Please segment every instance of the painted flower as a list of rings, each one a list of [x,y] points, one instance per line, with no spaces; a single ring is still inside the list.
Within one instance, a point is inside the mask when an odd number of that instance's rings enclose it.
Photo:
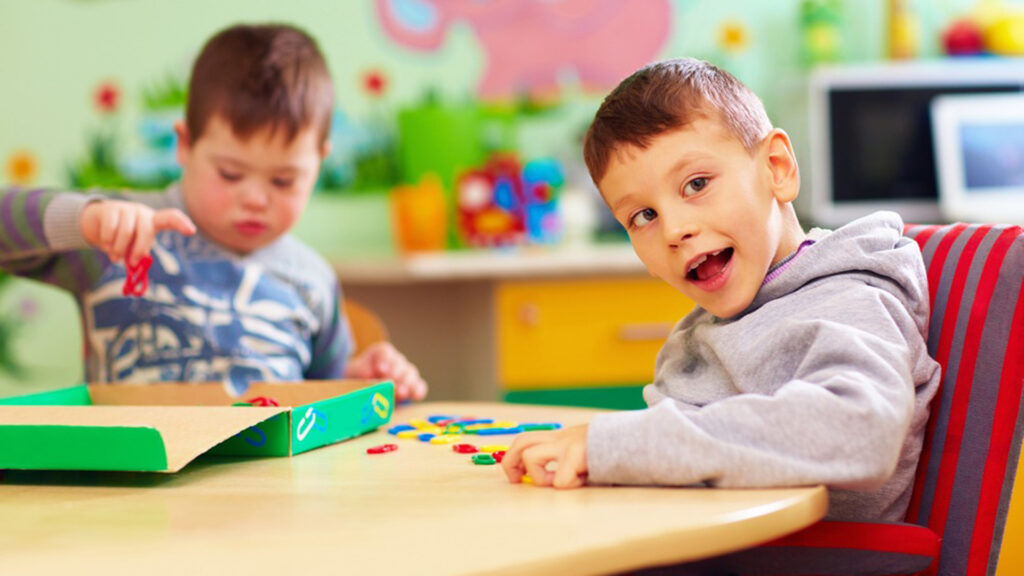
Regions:
[[[747,29],[741,22],[731,21],[723,24],[719,30],[719,43],[724,50],[731,53],[739,52],[746,48],[749,41]]]
[[[374,97],[381,97],[386,92],[388,80],[384,73],[378,70],[369,70],[363,74],[362,81],[363,89],[370,95]]]
[[[34,155],[30,152],[22,150],[14,153],[8,158],[6,167],[7,179],[12,184],[26,185],[31,183],[36,177],[38,170],[38,163]]]
[[[101,112],[107,113],[116,112],[120,98],[120,88],[114,82],[108,81],[101,84],[94,92],[94,102],[96,106]]]

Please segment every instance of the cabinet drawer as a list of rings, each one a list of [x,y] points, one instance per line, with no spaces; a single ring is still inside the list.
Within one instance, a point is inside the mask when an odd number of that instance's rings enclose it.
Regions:
[[[563,387],[567,384],[596,385],[646,383],[652,379],[655,358],[669,331],[693,306],[692,302],[673,288],[653,278],[528,282],[502,282],[496,288],[496,312],[499,382],[507,389],[529,389]]]

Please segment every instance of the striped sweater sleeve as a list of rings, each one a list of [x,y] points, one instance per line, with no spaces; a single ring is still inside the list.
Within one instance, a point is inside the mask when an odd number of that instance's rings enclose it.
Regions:
[[[110,262],[105,255],[89,246],[82,236],[79,221],[81,211],[94,197],[81,194],[47,190],[0,189],[0,268],[13,274],[42,281],[76,293],[84,292],[100,277]]]

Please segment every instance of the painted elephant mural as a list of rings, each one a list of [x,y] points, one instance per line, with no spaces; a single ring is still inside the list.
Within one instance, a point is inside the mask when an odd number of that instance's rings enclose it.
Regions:
[[[478,96],[487,100],[511,98],[526,92],[536,96],[550,95],[558,90],[560,76],[570,69],[586,89],[606,90],[639,67],[655,59],[664,45],[670,31],[672,11],[668,0],[645,0],[641,2],[617,0],[376,0],[377,15],[387,35],[399,44],[421,51],[434,51],[441,45],[451,24],[462,20],[473,30],[485,55],[484,74],[478,86]]]

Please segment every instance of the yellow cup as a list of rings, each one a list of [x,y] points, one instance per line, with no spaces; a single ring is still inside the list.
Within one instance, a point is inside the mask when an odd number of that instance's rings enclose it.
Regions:
[[[442,250],[446,247],[447,233],[447,209],[443,190],[439,178],[434,174],[427,174],[421,180],[419,184],[395,187],[391,192],[390,201],[393,228],[397,247],[404,253]]]

